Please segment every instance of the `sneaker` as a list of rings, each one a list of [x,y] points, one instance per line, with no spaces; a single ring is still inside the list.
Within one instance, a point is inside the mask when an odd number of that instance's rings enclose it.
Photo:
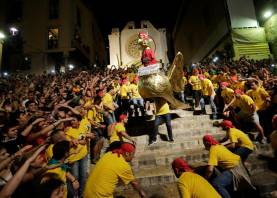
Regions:
[[[266,144],[267,142],[267,138],[265,137],[261,139],[263,140],[260,141],[261,144]]]
[[[157,140],[153,140],[155,141],[150,141],[148,145],[150,146],[156,144],[157,142]]]
[[[174,139],[169,139],[169,142],[172,143],[174,142]]]

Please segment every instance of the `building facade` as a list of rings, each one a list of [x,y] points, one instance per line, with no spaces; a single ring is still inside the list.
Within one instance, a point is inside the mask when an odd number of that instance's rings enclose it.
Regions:
[[[166,29],[162,28],[157,30],[149,21],[141,21],[139,28],[136,28],[135,23],[131,21],[126,24],[126,25],[121,32],[118,28],[113,28],[111,34],[108,36],[109,40],[110,64],[111,67],[113,65],[117,67],[120,66],[129,66],[135,64],[140,63],[141,53],[141,49],[138,43],[138,33],[143,31],[148,33],[150,37],[153,41],[151,44],[151,48],[154,50],[157,60],[163,63],[168,64],[168,58],[167,53],[168,49],[167,46]]]
[[[243,56],[253,59],[260,59],[267,58],[271,55],[266,37],[264,28],[260,26],[256,16],[255,8],[253,0],[204,0],[190,0],[188,1],[183,1],[173,33],[173,39],[175,51],[181,51],[184,55],[184,59],[187,64],[200,61],[204,58],[209,56],[215,52],[219,51],[231,53],[228,55],[234,59],[238,59]]]
[[[8,56],[4,51],[3,58],[3,67],[10,67],[13,69],[28,70],[35,73],[40,73],[44,71],[52,71],[54,68],[57,72],[62,67],[66,68],[70,64],[78,66],[86,66],[96,64],[105,64],[106,55],[105,50],[104,41],[95,19],[91,10],[86,7],[81,0],[4,0],[0,8],[0,29],[4,29],[7,33],[10,27],[15,27],[19,32],[15,35],[10,35],[4,45],[5,52],[5,44],[12,47],[6,50],[8,51],[14,49],[11,41],[16,39],[20,41],[13,41],[17,45],[21,45],[15,49],[21,49],[21,52],[12,51],[14,56]]]
[[[254,0],[256,13],[257,18],[260,22],[260,26],[264,27],[266,35],[267,40],[269,44],[270,49],[276,61],[277,61],[277,1],[275,0]]]

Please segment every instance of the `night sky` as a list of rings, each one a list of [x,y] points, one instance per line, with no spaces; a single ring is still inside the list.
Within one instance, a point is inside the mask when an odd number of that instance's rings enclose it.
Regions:
[[[138,27],[141,20],[149,20],[157,28],[167,28],[170,32],[173,30],[182,0],[172,0],[168,1],[160,0],[148,0],[144,1],[132,0],[85,0],[93,10],[99,24],[100,28],[105,36],[110,33],[113,27],[118,27],[122,29],[128,21],[135,21]]]

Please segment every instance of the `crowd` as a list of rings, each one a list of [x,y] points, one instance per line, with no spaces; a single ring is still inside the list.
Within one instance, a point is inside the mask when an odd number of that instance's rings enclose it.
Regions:
[[[126,184],[131,183],[142,197],[146,196],[138,181],[134,177],[129,163],[134,157],[136,143],[126,130],[127,118],[147,115],[152,101],[144,101],[138,91],[138,77],[134,68],[125,69],[101,70],[97,69],[82,71],[73,71],[63,74],[25,75],[16,73],[0,79],[0,142],[0,197],[39,197],[43,198],[78,197],[111,197],[119,178]],[[257,140],[265,144],[269,139],[270,135],[276,137],[276,133],[272,133],[271,120],[276,113],[277,97],[276,87],[277,79],[273,74],[274,70],[267,60],[259,61],[243,59],[227,63],[215,64],[209,61],[202,62],[185,69],[183,79],[185,83],[184,91],[175,94],[184,102],[188,102],[188,96],[192,95],[194,99],[193,105],[195,109],[200,108],[202,114],[206,114],[206,104],[211,104],[213,120],[222,115],[225,120],[220,124],[226,132],[226,137],[220,143],[208,135],[203,138],[204,145],[209,152],[209,160],[206,174],[206,178],[212,178],[209,183],[202,177],[191,170],[184,159],[178,158],[171,164],[176,175],[180,178],[178,183],[182,197],[206,197],[205,192],[198,189],[209,189],[210,197],[231,197],[225,187],[233,183],[233,176],[244,178],[251,186],[251,182],[245,169],[243,163],[253,150],[253,144],[245,132],[253,129],[259,133]],[[164,118],[167,128],[170,142],[174,142],[174,132],[171,127],[170,104],[163,100],[155,100],[155,126],[150,137],[149,145],[155,144],[160,122]],[[211,177],[216,167],[220,167],[222,171],[221,175]],[[96,164],[89,177],[87,175],[89,164]],[[103,154],[103,146],[107,138],[110,147]],[[229,140],[229,144],[223,147],[225,140]],[[196,184],[204,185],[200,188],[192,185]]]

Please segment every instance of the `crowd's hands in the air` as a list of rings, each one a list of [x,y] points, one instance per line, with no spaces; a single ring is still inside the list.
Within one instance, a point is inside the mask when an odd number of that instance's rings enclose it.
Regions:
[[[39,155],[46,147],[46,145],[42,145],[33,152],[26,160],[23,164],[17,171],[13,176],[6,184],[0,192],[0,197],[2,198],[6,198],[10,197],[22,181],[24,178],[24,177],[28,171],[30,166],[36,159]],[[26,151],[27,150],[31,148],[30,146],[27,146],[23,148],[15,155],[15,157],[22,156]],[[2,160],[1,165],[3,162]],[[12,157],[14,157],[13,155]]]

